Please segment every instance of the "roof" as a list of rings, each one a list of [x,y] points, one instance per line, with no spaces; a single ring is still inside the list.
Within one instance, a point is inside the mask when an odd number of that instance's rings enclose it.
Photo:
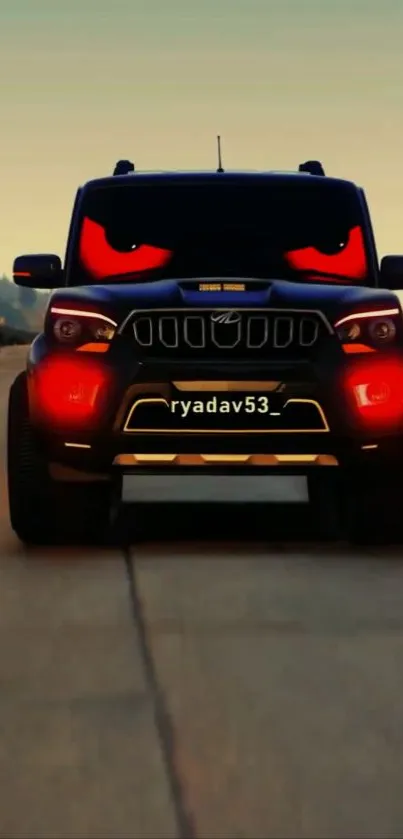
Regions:
[[[343,179],[313,175],[307,173],[297,172],[227,170],[223,173],[214,171],[159,171],[143,172],[139,171],[125,175],[114,176],[110,175],[102,178],[92,179],[82,186],[86,189],[101,187],[116,187],[128,185],[139,182],[144,185],[154,183],[174,183],[178,184],[186,182],[199,183],[206,183],[222,181],[229,183],[251,183],[263,180],[268,183],[289,182],[297,180],[307,180],[321,183],[326,189],[326,184],[335,184],[356,186],[353,182]]]

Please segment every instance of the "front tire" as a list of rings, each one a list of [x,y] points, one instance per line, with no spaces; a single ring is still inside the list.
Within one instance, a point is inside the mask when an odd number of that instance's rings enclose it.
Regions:
[[[358,473],[347,473],[344,486],[344,515],[347,540],[354,546],[375,546],[396,544],[401,541],[401,517],[403,495],[402,490],[402,474],[396,469],[391,469],[374,468],[374,470],[364,470]]]
[[[342,530],[342,521],[340,499],[340,479],[338,467],[322,467],[313,470],[307,477],[308,482],[309,500],[313,534],[314,538],[320,541],[337,541],[341,538]]]
[[[72,543],[109,543],[113,535],[113,514],[117,506],[116,500],[120,489],[112,481],[91,483],[63,483],[52,479],[47,461],[37,443],[34,431],[30,424],[26,374],[22,372],[14,382],[9,392],[7,442],[7,464],[9,507],[11,525],[18,538],[27,545],[41,545]]]

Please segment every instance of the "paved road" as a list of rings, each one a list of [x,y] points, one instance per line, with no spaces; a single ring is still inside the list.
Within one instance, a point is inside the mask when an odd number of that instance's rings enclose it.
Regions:
[[[239,541],[198,541],[174,541],[172,531],[184,523],[172,520],[169,541],[111,552],[65,551],[24,552],[9,530],[3,479],[0,542],[0,837],[15,839],[166,839],[236,839],[380,837],[403,837],[403,564],[399,550],[352,555],[345,547],[283,542],[271,543]],[[20,349],[0,352],[0,406],[5,410],[7,386],[24,361]],[[239,535],[231,516],[232,535]]]

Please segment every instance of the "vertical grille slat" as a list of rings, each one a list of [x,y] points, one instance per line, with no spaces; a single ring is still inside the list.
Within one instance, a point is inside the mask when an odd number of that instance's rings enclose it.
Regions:
[[[121,332],[132,337],[136,350],[142,357],[154,358],[217,359],[288,358],[294,355],[299,358],[312,356],[323,340],[333,334],[333,329],[321,312],[308,310],[272,309],[185,309],[140,310],[131,313],[121,328]]]

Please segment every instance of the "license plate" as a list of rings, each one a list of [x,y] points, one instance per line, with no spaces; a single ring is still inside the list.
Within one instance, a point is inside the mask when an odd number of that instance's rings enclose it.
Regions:
[[[284,397],[279,394],[241,394],[233,393],[214,395],[186,393],[183,398],[173,400],[168,404],[161,401],[141,401],[132,414],[130,424],[133,429],[148,428],[152,430],[158,428],[192,430],[203,429],[207,430],[222,429],[235,430],[281,428]]]
[[[126,503],[158,503],[162,502],[181,503],[187,502],[192,503],[276,503],[285,504],[308,503],[309,499],[307,480],[306,476],[300,475],[171,475],[158,474],[143,475],[125,475],[123,479],[123,489],[122,500]]]

